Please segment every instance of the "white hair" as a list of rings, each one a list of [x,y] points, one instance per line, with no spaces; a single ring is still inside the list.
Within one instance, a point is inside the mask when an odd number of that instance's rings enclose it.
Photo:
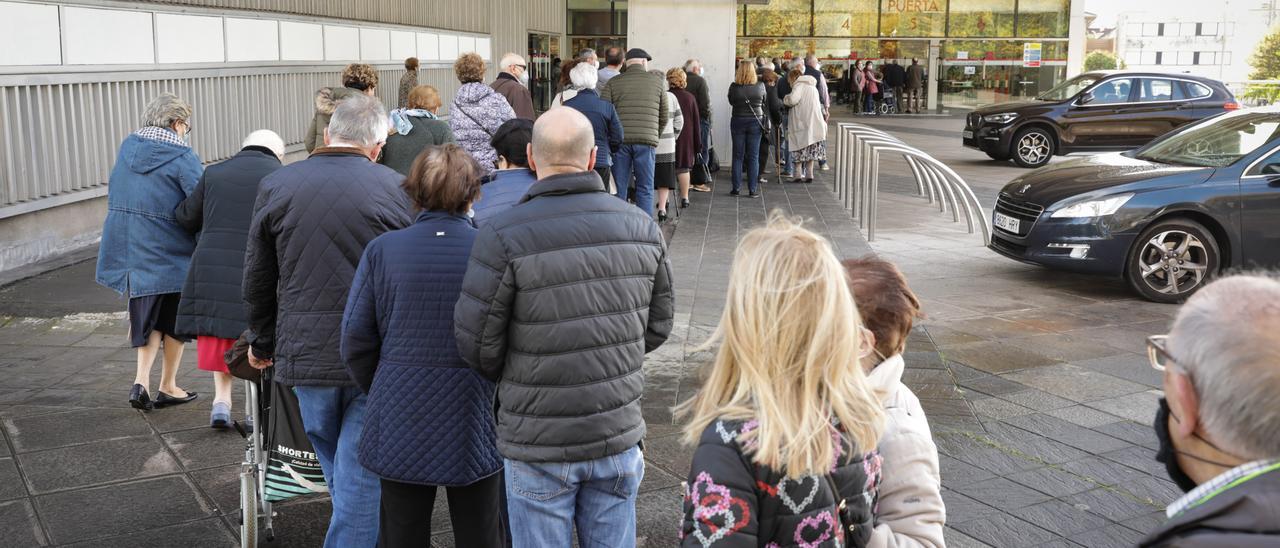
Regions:
[[[695,58],[687,60],[683,67],[686,72],[692,72],[696,69],[701,66],[700,60]]]
[[[146,105],[143,115],[143,125],[165,128],[171,128],[175,122],[185,122],[189,123],[193,113],[193,109],[191,105],[172,93],[162,93],[154,98]]]
[[[499,69],[506,72],[511,65],[526,65],[525,58],[516,53],[508,52],[501,57],[499,65]]]
[[[278,157],[283,159],[285,152],[285,145],[282,138],[278,134],[271,130],[265,129],[260,129],[249,134],[242,142],[242,149],[251,146],[256,146],[266,148],[270,150]]]
[[[1280,279],[1258,275],[1238,275],[1217,280],[1197,292],[1181,307],[1169,336],[1169,351],[1174,368],[1188,376],[1199,400],[1199,413],[1206,432],[1227,451],[1247,460],[1280,457],[1280,405],[1276,405],[1276,394],[1280,392]]]
[[[361,94],[352,94],[338,103],[332,115],[328,128],[330,141],[369,149],[384,142],[389,132],[389,119],[380,101],[374,98]]]
[[[598,81],[598,72],[596,68],[590,64],[584,63],[579,63],[572,68],[570,72],[570,77],[573,87],[580,89],[595,89]]]

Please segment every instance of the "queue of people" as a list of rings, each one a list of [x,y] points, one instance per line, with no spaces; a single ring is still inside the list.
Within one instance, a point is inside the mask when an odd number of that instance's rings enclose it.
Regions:
[[[691,169],[706,160],[710,108],[699,60],[653,75],[646,51],[608,49],[606,64],[624,57],[605,85],[594,50],[568,62],[561,104],[532,120],[519,115],[527,95],[506,88],[523,80],[523,59],[504,55],[498,83],[486,85],[484,59],[465,53],[453,66],[460,85],[445,123],[438,91],[409,77],[403,105],[388,113],[376,97],[377,73],[365,64],[346,67],[342,86],[317,93],[308,158],[283,166],[284,141],[269,129],[252,132],[234,157],[205,169],[188,143],[195,113],[183,99],[164,93],[149,103],[142,128],[125,138],[112,176],[96,280],[129,298],[130,340],[139,360],[129,404],[144,411],[195,401],[175,380],[185,341],[197,339],[198,367],[216,375],[210,426],[225,429],[231,421],[231,381],[221,355],[243,336],[253,368],[274,368],[274,381],[291,387],[329,487],[332,510],[325,546],[420,546],[432,536],[432,503],[444,488],[457,546],[571,546],[635,546],[637,497],[644,474],[644,356],[665,344],[676,320],[673,269],[660,225],[669,191],[687,206]],[[825,238],[776,213],[737,243],[721,319],[706,348],[715,348],[698,391],[676,409],[693,453],[676,541],[686,546],[943,546],[945,516],[937,451],[919,401],[903,381],[905,343],[922,306],[894,265],[871,257],[841,261]],[[1277,384],[1274,348],[1237,341],[1280,326],[1280,282],[1243,275],[1210,284],[1183,307],[1170,335],[1149,340],[1152,365],[1165,372],[1165,394],[1155,427],[1168,473],[1189,494],[1168,508],[1170,520],[1142,544],[1162,547],[1198,535],[1232,546],[1268,546],[1257,525],[1273,516],[1280,477],[1280,422],[1263,412]],[[727,95],[733,116],[733,195],[759,196],[759,151],[771,126],[781,123],[796,181],[811,182],[824,156],[829,102],[816,64],[741,61]],[[158,394],[150,396],[150,369],[164,350]]]

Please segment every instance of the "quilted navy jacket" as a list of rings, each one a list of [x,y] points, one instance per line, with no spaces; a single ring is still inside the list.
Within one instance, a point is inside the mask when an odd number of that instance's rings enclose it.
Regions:
[[[468,485],[502,470],[502,461],[497,451],[493,411],[495,385],[468,367],[459,354],[453,330],[453,315],[477,230],[466,217],[431,210],[419,214],[413,226],[379,236],[368,245],[357,269],[344,316],[341,347],[342,358],[354,382],[369,395],[364,428],[357,448],[360,463],[378,476],[398,482],[435,485]]]

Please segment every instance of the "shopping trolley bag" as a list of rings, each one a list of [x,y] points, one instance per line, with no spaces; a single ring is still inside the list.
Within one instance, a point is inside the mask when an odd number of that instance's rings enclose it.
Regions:
[[[324,493],[328,491],[321,465],[305,432],[297,397],[291,388],[271,381],[268,417],[269,427],[267,432],[268,464],[265,477],[265,492],[267,501],[276,502],[314,493]]]

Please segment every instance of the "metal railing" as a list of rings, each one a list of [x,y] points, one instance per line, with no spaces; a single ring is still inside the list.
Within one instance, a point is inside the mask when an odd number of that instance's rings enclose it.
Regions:
[[[858,221],[859,227],[865,231],[869,242],[875,239],[882,153],[898,154],[903,157],[912,173],[919,195],[926,198],[930,204],[937,202],[940,212],[951,210],[953,222],[960,222],[962,209],[969,234],[981,229],[984,245],[991,240],[987,217],[970,186],[953,170],[940,161],[884,131],[862,124],[837,122],[836,172],[833,191]]]

